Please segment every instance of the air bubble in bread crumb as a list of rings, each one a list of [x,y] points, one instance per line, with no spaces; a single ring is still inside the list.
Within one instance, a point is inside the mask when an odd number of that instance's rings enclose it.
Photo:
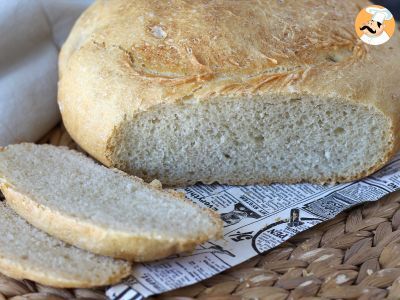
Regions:
[[[324,155],[326,159],[330,160],[331,156],[331,152],[329,151],[325,151]]]
[[[158,38],[159,39],[163,39],[167,37],[167,33],[165,32],[161,26],[153,26],[151,29],[151,31],[154,37]]]

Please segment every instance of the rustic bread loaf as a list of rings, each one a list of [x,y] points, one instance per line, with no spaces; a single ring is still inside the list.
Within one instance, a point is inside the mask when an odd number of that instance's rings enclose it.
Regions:
[[[222,220],[211,210],[202,209],[181,197],[168,192],[164,192],[120,171],[109,169],[99,165],[84,155],[66,148],[47,145],[19,144],[7,147],[0,152],[0,187],[10,207],[34,226],[68,243],[95,253],[120,258],[137,261],[145,261],[159,259],[174,253],[193,250],[195,246],[209,239],[220,237],[222,230]]]
[[[66,288],[91,287],[113,284],[118,282],[123,278],[129,275],[131,268],[129,263],[111,258],[96,255],[66,244],[33,227],[20,217],[11,209],[4,202],[0,202],[0,272],[16,279],[29,279],[47,285]]]
[[[198,181],[243,184],[280,182],[289,183],[305,181],[318,183],[339,182],[357,179],[380,169],[400,148],[400,34],[396,32],[389,42],[380,46],[367,46],[354,33],[354,21],[360,9],[369,5],[368,1],[314,0],[257,1],[203,0],[194,1],[112,0],[98,1],[80,17],[63,48],[60,57],[59,103],[65,125],[72,137],[87,151],[107,166],[113,166],[150,181],[155,178],[168,185],[192,184]]]

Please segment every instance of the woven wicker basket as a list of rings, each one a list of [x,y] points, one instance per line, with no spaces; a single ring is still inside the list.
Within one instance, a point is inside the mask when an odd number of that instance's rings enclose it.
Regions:
[[[152,299],[186,300],[191,299],[211,299],[215,300],[234,299],[282,300],[291,299],[400,299],[400,193],[396,193],[376,202],[362,205],[341,214],[331,221],[326,222],[296,236],[280,246],[221,274],[197,284],[158,296]],[[106,299],[103,289],[57,289],[43,286],[27,280],[19,281],[0,275],[0,299],[42,299],[53,300],[77,298],[82,299]],[[81,150],[72,140],[62,126],[57,126],[39,142],[67,146],[74,149]]]

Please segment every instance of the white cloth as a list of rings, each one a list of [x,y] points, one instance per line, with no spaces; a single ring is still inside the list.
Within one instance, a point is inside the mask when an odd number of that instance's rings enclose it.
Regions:
[[[0,146],[23,141],[36,141],[54,126],[60,119],[56,100],[57,88],[57,64],[59,48],[67,36],[70,29],[76,19],[92,0],[13,0],[11,1],[0,1]]]
[[[365,34],[364,33],[361,37],[361,40],[370,45],[380,45],[386,42],[390,39],[389,35],[384,31],[378,36],[373,36],[371,37]]]

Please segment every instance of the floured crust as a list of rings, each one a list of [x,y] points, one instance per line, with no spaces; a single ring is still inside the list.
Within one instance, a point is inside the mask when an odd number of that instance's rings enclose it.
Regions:
[[[375,107],[392,121],[392,132],[387,133],[393,137],[391,146],[374,167],[351,178],[319,178],[318,183],[349,181],[370,174],[384,165],[400,148],[400,90],[398,71],[400,67],[400,37],[397,31],[388,43],[380,46],[370,46],[361,42],[354,32],[354,19],[360,9],[371,4],[363,0],[342,1],[336,0],[288,1],[214,1],[202,0],[190,2],[177,0],[169,2],[150,0],[115,0],[111,1],[98,1],[85,12],[75,26],[60,55],[59,103],[66,128],[74,139],[89,153],[108,166],[114,166],[112,137],[116,135],[120,123],[162,105],[177,105],[188,102],[200,105],[217,97],[228,97],[248,102],[252,95],[282,94],[289,98],[304,94],[328,98],[337,97],[359,105]],[[245,184],[254,183],[243,180],[227,179],[229,183]],[[266,178],[256,183],[270,183]]]
[[[212,232],[208,232],[202,235],[198,234],[192,239],[188,238],[172,239],[159,236],[137,236],[124,232],[117,231],[87,222],[83,220],[54,211],[36,202],[32,196],[20,192],[9,183],[3,182],[0,186],[9,206],[15,210],[18,214],[34,226],[68,243],[97,254],[139,262],[150,261],[166,257],[172,254],[194,250],[196,246],[208,240],[213,238],[217,239],[221,237],[222,231],[222,222],[218,214],[208,209],[197,208],[207,214],[215,225]],[[189,204],[198,207],[181,196],[176,198]]]

